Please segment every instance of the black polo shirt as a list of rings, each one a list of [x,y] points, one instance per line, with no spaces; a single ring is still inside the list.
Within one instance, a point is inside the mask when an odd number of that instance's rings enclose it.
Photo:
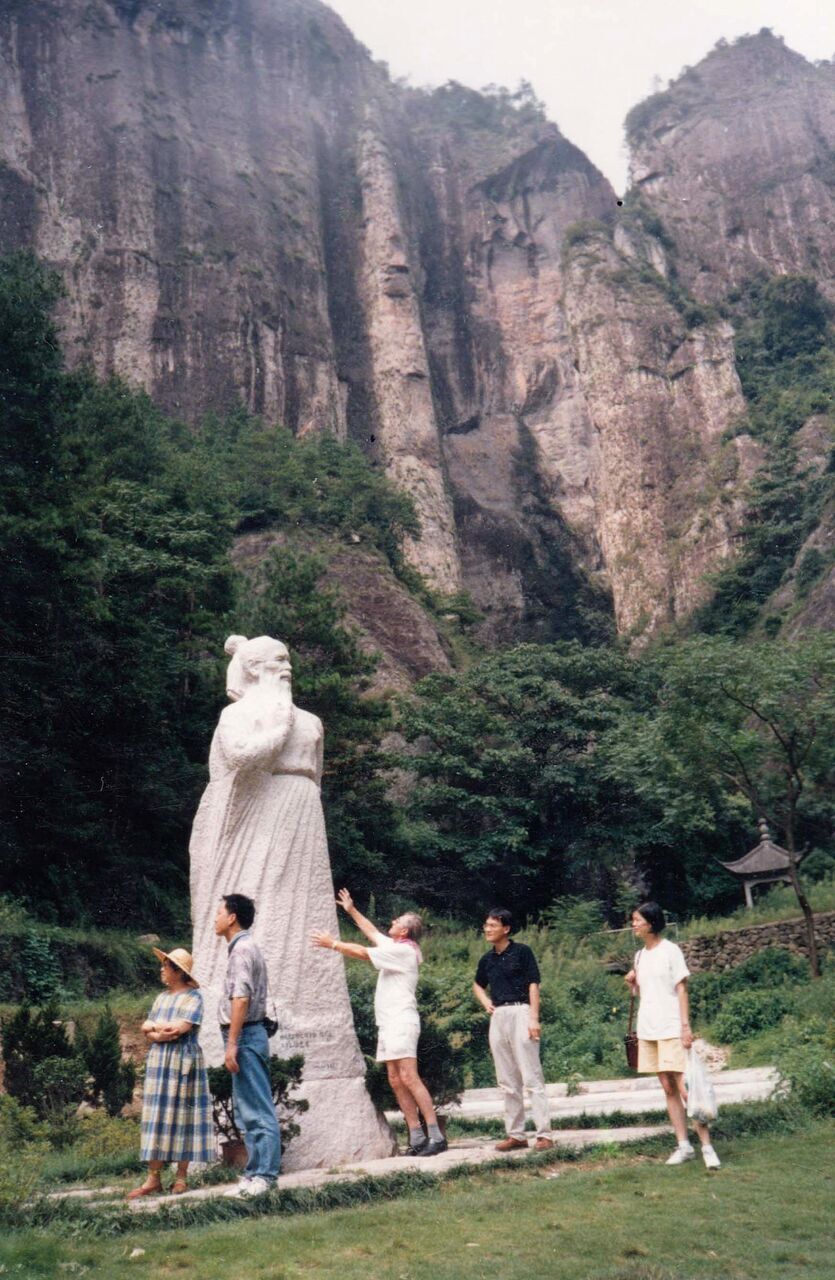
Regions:
[[[529,1003],[529,986],[533,983],[539,984],[541,980],[537,963],[532,951],[528,946],[511,940],[505,950],[499,953],[492,949],[482,956],[478,965],[475,981],[478,986],[489,990],[492,1003],[496,1006],[519,1002]]]

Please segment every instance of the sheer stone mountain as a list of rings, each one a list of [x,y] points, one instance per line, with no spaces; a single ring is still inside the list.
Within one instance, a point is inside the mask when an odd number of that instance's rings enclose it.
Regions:
[[[484,615],[489,639],[587,634],[610,611],[620,632],[641,636],[687,615],[708,591],[704,577],[732,552],[743,484],[759,463],[758,447],[746,435],[725,436],[746,408],[735,368],[732,324],[706,307],[756,270],[812,274],[832,296],[835,164],[835,68],[811,65],[766,33],[717,50],[631,116],[632,190],[622,206],[604,176],[529,102],[486,97],[458,87],[428,94],[394,84],[331,10],[312,0],[0,0],[0,250],[30,245],[62,271],[68,288],[61,319],[71,355],[145,386],[164,409],[192,421],[240,403],[295,430],[353,437],[415,499],[424,531],[409,557],[442,593],[467,588]]]

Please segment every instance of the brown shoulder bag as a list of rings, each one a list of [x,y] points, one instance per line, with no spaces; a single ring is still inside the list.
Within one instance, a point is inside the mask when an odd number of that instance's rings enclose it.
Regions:
[[[630,1001],[627,1033],[624,1037],[624,1043],[628,1068],[635,1073],[638,1069],[638,1035],[633,1029],[635,1001],[634,988],[630,993]],[[638,953],[636,953],[634,967],[637,973],[638,963]]]
[[[638,1037],[636,1033],[633,1029],[633,1023],[635,999],[634,994],[630,994],[630,1001],[628,1027],[627,1032],[624,1037],[624,1043],[628,1068],[633,1072],[637,1072],[638,1066]]]

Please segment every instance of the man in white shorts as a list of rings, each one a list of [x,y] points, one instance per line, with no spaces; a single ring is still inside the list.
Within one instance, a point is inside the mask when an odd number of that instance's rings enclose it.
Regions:
[[[409,1143],[405,1155],[432,1156],[447,1149],[447,1143],[440,1130],[431,1097],[417,1071],[417,1051],[420,1023],[415,994],[422,957],[418,943],[422,930],[421,918],[411,911],[393,920],[386,936],[357,910],[347,889],[341,889],[336,900],[372,944],[368,947],[335,939],[327,932],[316,931],[311,935],[315,946],[337,950],[344,956],[369,961],[378,971],[375,999],[375,1018],[378,1029],[376,1061],[386,1063],[389,1082],[409,1129]],[[425,1134],[420,1121],[421,1113],[428,1129]]]

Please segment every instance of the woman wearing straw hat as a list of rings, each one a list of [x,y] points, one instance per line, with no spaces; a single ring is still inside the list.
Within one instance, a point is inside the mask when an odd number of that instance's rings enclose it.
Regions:
[[[142,1031],[150,1044],[144,1081],[140,1158],[150,1166],[146,1182],[128,1193],[129,1200],[162,1193],[161,1170],[166,1163],[177,1161],[177,1174],[171,1189],[172,1195],[187,1191],[187,1172],[190,1161],[208,1162],[216,1158],[210,1094],[203,1055],[198,1042],[198,1032],[203,1014],[203,1000],[192,972],[192,955],[181,947],[168,953],[152,948],[161,963],[160,975],[165,991],[156,997]]]

